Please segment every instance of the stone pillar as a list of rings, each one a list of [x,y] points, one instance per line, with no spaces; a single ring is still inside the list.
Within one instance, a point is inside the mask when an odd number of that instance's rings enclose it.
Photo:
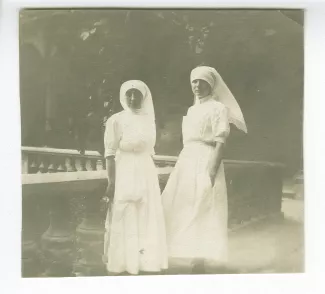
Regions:
[[[85,196],[85,212],[83,220],[77,228],[77,241],[78,255],[74,270],[76,276],[101,276],[106,275],[105,266],[103,262],[104,238],[104,231],[105,233],[104,224],[106,211],[101,208],[101,200],[104,194],[105,189],[105,185],[101,185],[96,191]]]
[[[69,220],[70,216],[69,205],[69,195],[51,195],[50,210],[50,225],[46,232],[42,235],[41,242],[45,263],[46,270],[43,276],[52,277],[66,277],[73,276],[72,272],[73,264],[75,257],[75,237],[70,228]]]
[[[22,261],[22,277],[38,277],[42,271],[41,264],[41,253],[38,246],[35,233],[37,217],[35,213],[35,206],[34,197],[31,196],[27,197],[23,195],[22,202]]]

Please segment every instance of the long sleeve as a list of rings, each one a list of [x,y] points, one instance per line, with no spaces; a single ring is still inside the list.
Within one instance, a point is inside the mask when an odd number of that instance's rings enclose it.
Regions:
[[[225,143],[226,139],[229,135],[230,131],[230,128],[228,116],[228,111],[226,107],[227,106],[221,105],[219,108],[214,111],[211,117],[212,129],[213,136],[215,142]]]
[[[107,120],[105,130],[104,138],[105,154],[105,158],[116,154],[116,151],[119,145],[120,137],[117,120],[115,115],[113,115]]]

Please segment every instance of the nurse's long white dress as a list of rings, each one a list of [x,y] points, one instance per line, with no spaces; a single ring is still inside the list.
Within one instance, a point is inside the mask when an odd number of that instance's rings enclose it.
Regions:
[[[183,119],[182,127],[184,147],[162,195],[166,224],[168,254],[170,258],[178,258],[188,260],[203,259],[212,265],[223,265],[227,260],[227,221],[228,215],[226,182],[223,162],[219,168],[213,186],[208,173],[208,163],[214,148],[212,143],[217,142],[224,143],[226,138],[229,134],[230,129],[228,120],[227,109],[223,104],[207,96],[200,103],[189,108],[187,115]]]
[[[146,115],[135,114],[130,111],[125,110],[112,116],[107,122],[105,136],[105,156],[115,155],[116,168],[115,191],[111,223],[108,214],[106,222],[106,237],[104,254],[106,254],[108,259],[107,268],[109,272],[121,273],[126,271],[132,274],[137,274],[141,271],[152,272],[157,272],[167,268],[168,261],[163,211],[157,171],[152,158],[156,137],[155,126]]]

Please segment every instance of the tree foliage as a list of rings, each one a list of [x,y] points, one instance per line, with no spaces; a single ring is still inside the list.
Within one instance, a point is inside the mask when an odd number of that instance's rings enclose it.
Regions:
[[[179,72],[172,71],[174,67],[182,66],[187,75],[190,68],[201,62],[205,44],[214,25],[212,21],[203,21],[197,18],[195,13],[188,11],[176,11],[164,10],[160,11],[128,10],[93,11],[77,10],[26,10],[21,12],[21,39],[27,38],[40,30],[45,48],[45,59],[47,63],[45,67],[50,77],[45,83],[50,88],[51,98],[56,100],[61,113],[57,114],[77,121],[85,117],[89,111],[100,108],[106,103],[106,109],[111,113],[119,110],[118,95],[119,85],[127,79],[140,79],[148,83],[155,96],[156,107],[162,103],[170,105],[169,109],[175,108],[176,98],[179,92]],[[163,125],[163,118],[157,120]],[[192,63],[187,62],[192,59]]]

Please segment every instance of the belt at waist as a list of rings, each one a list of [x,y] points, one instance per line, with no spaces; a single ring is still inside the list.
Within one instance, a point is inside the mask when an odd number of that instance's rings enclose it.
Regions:
[[[117,153],[122,154],[126,154],[143,155],[150,155],[150,154],[149,150],[144,150],[128,149],[120,149],[120,147],[117,151]]]
[[[202,141],[196,140],[198,141],[193,140],[192,141],[188,141],[184,143],[184,146],[198,145],[212,147],[216,147],[216,142],[210,141],[211,142],[207,141]]]

